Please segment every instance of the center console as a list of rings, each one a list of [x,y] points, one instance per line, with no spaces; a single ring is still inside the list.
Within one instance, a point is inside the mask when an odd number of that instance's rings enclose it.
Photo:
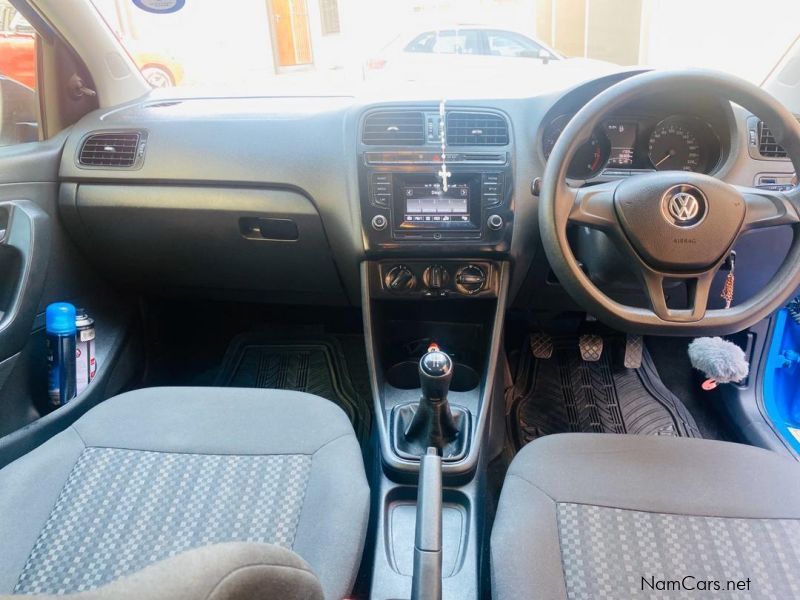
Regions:
[[[488,540],[488,524],[485,520],[488,464],[502,451],[505,414],[501,340],[508,282],[508,265],[503,261],[479,261],[490,269],[491,284],[475,297],[458,295],[423,297],[421,292],[397,293],[385,290],[380,279],[381,269],[393,264],[390,258],[385,266],[381,260],[362,263],[362,304],[374,409],[373,427],[378,435],[381,468],[377,485],[373,486],[375,531],[371,600],[410,598],[415,572],[413,560],[415,549],[413,534],[420,506],[420,466],[430,445],[437,449],[442,472],[441,519],[442,599],[481,598],[482,549]],[[446,402],[440,400],[421,372],[434,344],[452,360],[452,376],[447,383]],[[451,272],[460,265],[473,263],[460,260],[435,262]],[[403,260],[416,274],[429,259]]]
[[[454,108],[412,107],[372,109],[363,114],[359,131],[359,193],[366,260],[362,264],[362,306],[375,414],[373,424],[379,440],[382,470],[376,497],[376,548],[372,582],[373,599],[410,597],[415,555],[414,539],[408,534],[417,516],[420,464],[432,449],[441,468],[442,590],[444,598],[478,597],[484,529],[485,467],[502,450],[504,418],[501,334],[510,272],[508,260],[514,224],[513,163],[509,120],[499,111]],[[441,374],[435,370],[444,356],[447,367]]]
[[[397,162],[406,159],[396,153],[372,159],[366,152],[362,193],[362,214],[370,250],[404,247],[404,243],[418,243],[455,242],[486,249],[503,250],[509,242],[513,215],[510,209],[510,187],[505,184],[507,173],[505,168],[477,167],[450,163],[445,165],[449,172],[447,189],[445,191],[440,172],[435,170],[435,165],[440,164],[439,154],[432,154],[418,162],[409,164],[405,171],[399,171]],[[392,160],[389,164],[377,161]]]
[[[359,127],[358,161],[363,239],[367,258],[361,269],[365,322],[372,345],[372,371],[376,400],[376,420],[384,450],[383,462],[394,474],[417,473],[420,458],[395,439],[402,404],[417,400],[419,384],[415,369],[408,388],[396,380],[399,363],[419,361],[420,355],[410,351],[397,364],[388,359],[401,347],[421,349],[420,340],[439,345],[457,358],[466,354],[481,354],[481,361],[472,364],[474,383],[470,389],[454,389],[459,395],[457,409],[463,408],[469,442],[451,456],[444,456],[444,475],[474,471],[485,423],[484,414],[488,407],[497,355],[495,324],[505,311],[509,251],[514,223],[513,166],[510,123],[502,112],[485,109],[440,107],[376,108],[364,112]],[[463,340],[458,333],[471,326],[482,333],[477,337]],[[423,321],[429,329],[401,339]],[[457,375],[465,372],[466,365],[458,363]],[[398,331],[396,323],[407,323]]]
[[[462,141],[455,135],[450,135],[451,127],[437,135],[434,128],[442,126],[425,120],[431,113],[423,111],[374,111],[364,116],[359,157],[359,176],[363,232],[368,254],[389,250],[419,249],[420,245],[441,251],[508,252],[513,225],[512,183],[507,120],[499,113],[460,111],[459,128],[470,134],[467,142],[478,145],[439,148],[442,140]],[[416,131],[428,133],[417,138],[420,148],[407,145]],[[497,143],[496,128],[505,127],[505,143]],[[420,116],[417,125],[408,125],[414,114]],[[371,142],[376,139],[382,144],[391,144],[377,149]],[[490,140],[484,132],[494,132]],[[482,141],[492,142],[483,148]]]
[[[368,162],[363,166],[364,180],[362,187],[362,217],[369,251],[401,248],[417,243],[453,242],[489,250],[504,251],[508,249],[513,216],[510,206],[510,185],[506,185],[506,170],[459,167],[453,164],[444,165],[449,169],[448,186],[446,191],[434,166],[438,161],[431,159],[430,163],[412,165],[405,171],[398,171],[396,167]]]

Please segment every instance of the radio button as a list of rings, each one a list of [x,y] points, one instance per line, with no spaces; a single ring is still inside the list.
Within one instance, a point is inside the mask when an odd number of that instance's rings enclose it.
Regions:
[[[373,173],[371,177],[371,200],[374,205],[384,208],[389,208],[393,197],[393,185],[392,174],[388,173]]]
[[[485,207],[493,207],[499,205],[501,202],[500,196],[497,194],[483,194],[483,203]]]
[[[487,221],[487,225],[491,230],[495,231],[500,230],[503,226],[504,222],[501,216],[497,214],[494,214],[489,217]]]
[[[482,174],[482,202],[485,207],[492,207],[500,205],[503,199],[503,184],[504,178],[502,174],[498,173]]]
[[[371,221],[372,228],[377,231],[381,231],[385,229],[388,225],[388,219],[383,215],[379,214],[374,216]]]

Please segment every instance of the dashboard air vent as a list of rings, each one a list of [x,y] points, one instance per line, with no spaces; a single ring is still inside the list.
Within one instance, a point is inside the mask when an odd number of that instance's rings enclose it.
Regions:
[[[446,122],[447,144],[451,146],[462,146],[466,145],[477,146],[495,146],[507,145],[509,141],[508,123],[504,117],[490,113],[452,111],[447,113]]]
[[[772,133],[763,121],[759,121],[758,126],[758,142],[759,154],[764,157],[771,158],[786,158],[787,154],[783,147],[777,143]]]
[[[421,145],[425,144],[424,118],[423,113],[418,111],[382,111],[369,114],[365,119],[362,139],[364,144],[371,145],[406,146]]]
[[[144,146],[144,136],[142,132],[136,131],[124,131],[122,132],[106,132],[90,135],[84,141],[80,149],[78,163],[83,166],[96,167],[133,168],[143,156]]]

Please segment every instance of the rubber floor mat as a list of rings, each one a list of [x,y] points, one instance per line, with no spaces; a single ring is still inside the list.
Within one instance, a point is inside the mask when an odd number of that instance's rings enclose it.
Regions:
[[[625,339],[605,338],[604,351],[597,362],[584,362],[579,353],[577,337],[558,337],[553,339],[553,355],[549,358],[535,359],[527,340],[520,356],[520,362],[515,383],[510,425],[518,448],[539,437],[550,434],[568,432],[584,432],[701,437],[693,417],[678,398],[663,385],[646,350],[643,354],[642,365],[639,369],[628,369],[623,366]]]
[[[226,353],[217,382],[219,386],[280,389],[305,392],[326,398],[340,406],[350,418],[357,435],[362,444],[368,439],[371,419],[371,403],[367,377],[363,377],[366,370],[366,354],[359,351],[358,338],[363,349],[363,339],[358,336],[317,336],[313,338],[289,339],[271,339],[262,334],[243,334],[234,339]]]

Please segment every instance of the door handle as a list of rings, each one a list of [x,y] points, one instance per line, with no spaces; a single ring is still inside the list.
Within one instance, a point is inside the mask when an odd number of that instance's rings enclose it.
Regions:
[[[0,201],[0,225],[0,361],[18,353],[28,340],[43,292],[50,252],[51,234],[48,214],[37,205],[29,200]]]

